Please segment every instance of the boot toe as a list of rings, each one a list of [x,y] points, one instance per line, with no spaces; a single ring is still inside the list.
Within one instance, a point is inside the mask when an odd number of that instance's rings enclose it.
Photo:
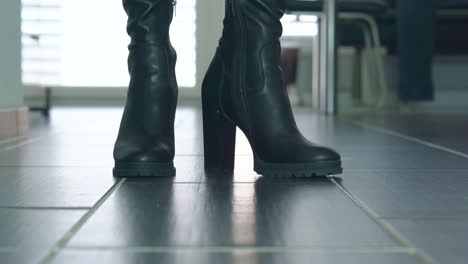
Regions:
[[[117,149],[114,155],[115,161],[128,162],[172,162],[174,154],[172,154],[171,147],[165,144],[158,144],[158,145],[150,149],[135,148]]]
[[[307,156],[308,158],[312,158],[312,161],[340,161],[341,157],[339,153],[332,149],[327,147],[317,146],[313,147],[312,146],[308,152]]]
[[[113,170],[113,175],[116,177],[153,177],[160,176],[164,177],[175,176],[176,171],[173,162],[173,152],[170,151],[171,147],[160,144],[158,146],[150,149],[138,148],[117,148],[114,153],[115,161],[115,166]]]

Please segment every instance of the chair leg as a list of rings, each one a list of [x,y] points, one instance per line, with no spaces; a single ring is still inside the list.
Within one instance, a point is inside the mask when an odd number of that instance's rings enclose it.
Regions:
[[[381,51],[383,51],[383,47],[381,44],[380,35],[377,24],[374,19],[369,16],[368,21],[371,35],[373,39],[374,45],[374,54],[375,58],[378,77],[380,88],[380,97],[377,103],[378,108],[384,107],[388,100],[388,90],[385,70],[384,63],[384,54],[380,54]]]
[[[326,50],[327,50],[327,28],[326,21],[322,15],[319,20],[319,25],[318,29],[319,37],[319,78],[318,101],[319,113],[326,113],[326,102],[327,98],[326,94],[327,86],[328,62]]]
[[[375,77],[371,78],[376,75],[370,72],[375,71],[374,67],[368,65],[365,61],[366,53],[362,51],[372,52],[373,46],[371,34],[369,28],[367,24],[361,21],[357,21],[356,23],[361,29],[363,33],[364,39],[365,49],[360,51],[358,55],[359,57],[359,72],[358,70],[359,78],[359,87],[360,91],[359,92],[362,104],[366,105],[367,101],[365,95],[364,90],[369,90],[369,84],[374,84]],[[376,100],[371,100],[371,105],[373,104],[372,102]]]
[[[320,36],[313,37],[312,48],[312,94],[312,106],[315,110],[319,110],[320,100],[319,95],[320,97],[320,91],[319,93],[320,87]]]
[[[340,13],[340,19],[349,20],[353,21],[357,20],[365,22],[369,26],[364,31],[365,41],[370,41],[366,39],[370,37],[373,47],[371,50],[374,61],[377,74],[377,80],[378,82],[380,95],[376,105],[378,108],[383,107],[386,103],[388,99],[388,91],[386,79],[385,69],[383,59],[384,55],[378,53],[383,49],[380,39],[380,35],[377,24],[374,19],[370,16],[366,14],[360,13]]]
[[[373,47],[372,39],[371,34],[371,33],[367,24],[365,23],[360,23],[362,22],[358,23],[357,23],[360,27],[363,32],[364,38],[364,43],[366,48],[369,49]]]

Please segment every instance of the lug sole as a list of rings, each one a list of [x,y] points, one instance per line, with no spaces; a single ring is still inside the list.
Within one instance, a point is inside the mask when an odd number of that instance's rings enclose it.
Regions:
[[[163,163],[147,162],[116,162],[114,167],[113,172],[114,177],[172,177],[176,175],[176,170],[172,162]]]
[[[257,173],[267,177],[321,177],[325,176],[341,174],[343,171],[341,164],[341,161],[324,161],[305,163],[267,163],[262,161],[258,159],[254,159],[254,169]]]

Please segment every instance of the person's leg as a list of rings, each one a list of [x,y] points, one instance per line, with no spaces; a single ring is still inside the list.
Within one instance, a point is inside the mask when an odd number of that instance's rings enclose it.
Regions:
[[[254,154],[254,168],[259,174],[285,176],[319,176],[342,173],[340,155],[331,149],[314,145],[303,137],[296,125],[282,77],[280,62],[281,48],[279,39],[282,33],[281,19],[285,10],[285,0],[226,0],[226,16],[220,45],[203,82],[202,92],[204,125],[205,170],[232,170],[234,165],[234,151],[236,126],[240,128],[248,138]]]
[[[434,50],[435,34],[435,24],[436,0],[398,0],[397,5],[398,43],[398,72],[399,76],[398,91],[399,100],[406,102],[423,101],[434,100],[434,90],[432,76],[432,62]]]
[[[173,165],[174,152],[174,126],[175,110],[177,102],[177,84],[175,76],[175,70],[176,54],[169,40],[169,28],[173,14],[173,0],[123,0],[123,5],[128,17],[127,31],[131,39],[129,47],[128,67],[130,75],[130,80],[126,103],[117,140],[114,149],[114,157],[115,161],[114,176],[120,177],[137,176],[175,176],[175,169]]]

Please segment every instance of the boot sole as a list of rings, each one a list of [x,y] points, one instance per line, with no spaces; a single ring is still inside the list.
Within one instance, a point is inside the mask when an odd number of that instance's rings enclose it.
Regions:
[[[113,172],[114,177],[172,177],[176,175],[176,170],[172,162],[165,163],[143,162],[116,162],[114,167]]]
[[[341,161],[321,161],[306,163],[267,163],[262,161],[258,159],[254,159],[254,169],[257,173],[267,177],[318,177],[341,174],[343,171],[341,164]]]

